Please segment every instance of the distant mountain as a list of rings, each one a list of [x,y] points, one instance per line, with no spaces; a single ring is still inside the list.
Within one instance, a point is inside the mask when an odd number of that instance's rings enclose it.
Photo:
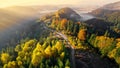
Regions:
[[[119,2],[111,3],[104,6],[102,8],[110,10],[120,10],[120,0]]]
[[[107,15],[108,14],[110,14],[116,11],[111,10],[108,10],[99,8],[99,9],[94,10],[91,12],[89,13],[97,17],[103,17]]]
[[[110,14],[114,12],[120,12],[120,0],[119,2],[115,2],[115,3],[108,4],[95,10],[94,10],[91,12],[89,13],[91,14],[98,17],[104,17],[108,14]]]
[[[119,27],[120,23],[120,0],[119,2],[115,2],[115,3],[108,4],[102,7],[92,11],[92,12],[89,13],[92,14],[92,15],[97,17],[100,18],[104,19],[105,20],[114,24],[114,26],[115,26]]]
[[[53,19],[54,18],[65,18],[69,20],[78,21],[79,21],[81,17],[80,16],[80,15],[76,13],[73,9],[69,8],[65,7],[67,8],[63,8],[53,13],[50,13],[46,15],[41,18],[42,21],[49,21]]]
[[[98,19],[99,19],[99,18],[103,20],[89,20],[86,22],[90,25],[91,25],[91,23],[93,28],[97,28],[97,32],[103,33],[101,32],[105,33],[104,30],[105,32],[107,28],[108,30],[109,28],[106,27],[110,27],[110,32],[112,35],[112,33],[115,34],[116,32],[116,36],[120,37],[119,36],[120,32],[120,0],[119,2],[115,2],[115,3],[108,4],[102,7],[92,11],[93,12],[88,13],[94,16]],[[93,22],[97,21],[96,22],[96,23]],[[111,24],[113,25],[108,25]],[[102,28],[99,28],[100,27]]]

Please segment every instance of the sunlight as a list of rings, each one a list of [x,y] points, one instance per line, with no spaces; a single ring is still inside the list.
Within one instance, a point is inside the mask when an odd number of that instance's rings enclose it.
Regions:
[[[120,1],[118,0],[99,0],[101,1],[95,0],[90,0],[92,1],[86,0],[0,0],[0,7],[5,7],[18,5],[22,6],[27,5],[59,5],[64,4],[64,5],[68,4],[75,5],[100,5],[112,2]],[[90,2],[92,3],[89,3]]]
[[[120,0],[0,0],[0,68],[120,68]]]

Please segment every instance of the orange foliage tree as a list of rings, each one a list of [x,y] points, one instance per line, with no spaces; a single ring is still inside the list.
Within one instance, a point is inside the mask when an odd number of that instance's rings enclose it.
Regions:
[[[78,38],[82,41],[85,41],[86,39],[86,29],[81,29],[78,34]]]
[[[65,18],[61,20],[61,29],[65,29],[65,28],[67,24],[67,19]]]

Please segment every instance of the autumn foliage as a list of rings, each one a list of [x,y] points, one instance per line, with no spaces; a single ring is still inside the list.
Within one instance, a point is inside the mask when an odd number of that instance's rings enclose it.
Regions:
[[[14,52],[9,54],[10,53],[4,52],[6,53],[1,53],[0,56],[1,54],[0,60],[1,58],[0,63],[2,65],[4,65],[0,67],[7,68],[27,68],[25,67],[30,68],[47,68],[51,67],[49,68],[53,67],[56,68],[54,67],[60,68],[60,67],[64,68],[66,67],[70,67],[71,66],[65,64],[68,63],[69,58],[65,58],[67,57],[66,53],[68,53],[64,50],[65,48],[62,42],[58,40],[54,40],[53,38],[53,41],[57,41],[56,42],[52,42],[49,46],[49,44],[52,40],[51,41],[47,42],[49,41],[45,42],[47,41],[43,42],[43,44],[42,45],[34,39],[27,41],[24,43],[22,43],[16,46],[16,48],[14,48]],[[55,64],[50,64],[53,63]]]
[[[65,28],[67,24],[67,19],[65,18],[61,20],[61,28]]]
[[[2,53],[1,56],[1,60],[3,64],[5,64],[9,62],[10,55],[7,53]]]
[[[78,34],[78,38],[83,41],[86,40],[86,29],[81,29]]]

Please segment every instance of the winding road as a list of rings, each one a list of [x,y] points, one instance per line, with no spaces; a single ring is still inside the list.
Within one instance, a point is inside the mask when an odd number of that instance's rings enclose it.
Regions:
[[[75,61],[75,52],[74,48],[70,43],[67,37],[65,36],[67,35],[65,35],[60,32],[58,32],[50,28],[49,28],[45,25],[44,24],[44,28],[51,31],[52,32],[54,32],[61,37],[66,41],[67,41],[67,43],[69,46],[71,50],[71,59],[72,63],[71,61],[72,65],[72,68],[76,68]]]
[[[66,42],[67,40],[67,43],[71,49],[71,58],[72,64],[72,68],[76,68],[75,63],[75,52],[74,48],[70,43],[68,39],[65,35],[60,32],[57,32],[55,33],[62,37]]]
[[[75,61],[76,63],[75,56],[75,49],[74,48],[70,43],[68,39],[65,34],[63,34],[60,32],[54,31],[54,30],[52,31],[56,32],[56,34],[63,38],[66,42],[67,40],[67,43],[69,46],[71,50],[71,59],[72,63],[71,61],[72,65],[72,68],[76,68],[77,67]],[[79,64],[83,65],[80,67],[82,68],[89,68],[87,64],[80,60],[79,59]]]

